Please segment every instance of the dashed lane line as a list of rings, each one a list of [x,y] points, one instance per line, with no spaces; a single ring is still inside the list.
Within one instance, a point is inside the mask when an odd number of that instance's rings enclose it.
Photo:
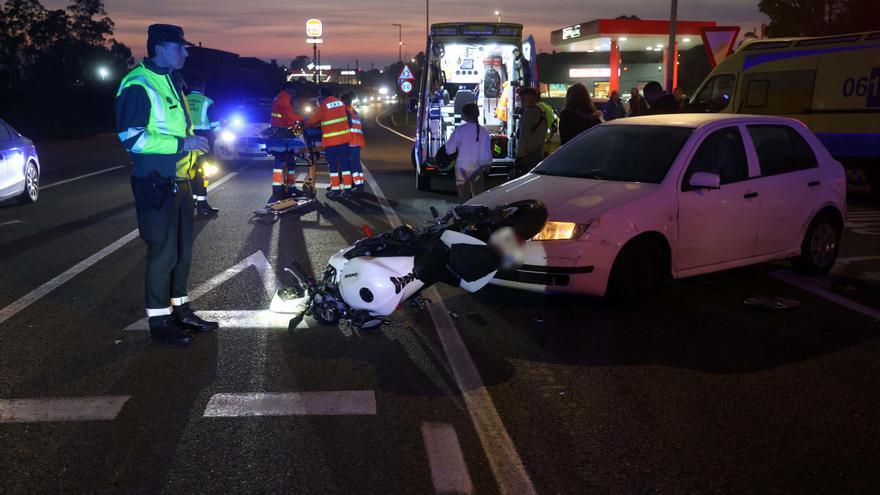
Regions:
[[[374,391],[320,391],[314,392],[280,393],[222,393],[213,395],[209,401],[203,416],[209,417],[291,416],[304,415],[377,415],[375,395]]]
[[[436,493],[470,494],[474,492],[473,484],[469,475],[457,435],[453,426],[449,424],[431,423],[423,423],[421,430],[428,458],[433,485]]]
[[[40,286],[29,293],[0,310],[0,323],[2,323],[28,307],[84,271],[119,249],[132,240],[138,237],[138,230],[135,229],[111,244]],[[239,172],[232,172],[209,186],[208,191],[215,189],[236,176]]]
[[[816,285],[800,275],[780,270],[777,270],[770,273],[770,275],[789,284],[811,293],[832,302],[869,317],[876,321],[880,321],[880,310],[875,309],[860,303],[856,302]]]
[[[430,287],[424,291],[426,296],[434,302],[428,306],[429,312],[435,326],[469,414],[500,490],[504,494],[533,494],[537,493],[530,479],[511,439],[468,351],[447,309],[435,287]],[[392,227],[400,226],[402,222],[391,207],[381,188],[365,166],[363,170],[368,182]],[[379,119],[384,113],[376,117],[376,124],[407,139],[411,139],[381,124]]]
[[[0,423],[17,423],[87,421],[108,420],[115,419],[130,396],[96,396],[94,397],[23,399],[0,399]]]
[[[113,167],[90,173],[64,180],[45,185],[40,186],[40,190],[44,190],[79,180],[122,168],[126,165],[121,165],[119,166]]]

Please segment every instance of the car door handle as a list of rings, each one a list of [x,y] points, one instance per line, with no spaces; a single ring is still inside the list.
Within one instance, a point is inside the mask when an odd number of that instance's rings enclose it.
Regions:
[[[758,192],[751,192],[743,195],[744,198],[746,199],[750,199],[758,197]]]
[[[807,183],[808,187],[816,187],[820,185],[822,181],[816,180],[815,181],[811,181]]]

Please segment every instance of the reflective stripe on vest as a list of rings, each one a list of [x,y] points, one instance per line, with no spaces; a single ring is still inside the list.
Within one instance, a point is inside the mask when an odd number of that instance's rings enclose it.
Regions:
[[[330,125],[348,120],[347,117],[341,117],[343,118],[339,118],[321,122],[321,126],[325,126]]]
[[[178,155],[178,139],[152,139],[153,136],[163,135],[172,138],[183,138],[193,135],[188,119],[189,108],[186,99],[176,91],[169,75],[156,73],[145,67],[142,62],[124,77],[117,92],[117,98],[126,89],[132,86],[141,86],[150,100],[150,115],[145,129],[131,128],[118,134],[120,139],[127,140],[140,133],[139,137],[131,149],[132,153],[173,155]],[[193,164],[198,155],[194,152],[185,153],[176,163],[176,174],[178,178],[191,177]]]
[[[352,131],[349,129],[347,130],[329,133],[325,133],[323,136],[324,138],[328,138],[342,135],[350,133]]]

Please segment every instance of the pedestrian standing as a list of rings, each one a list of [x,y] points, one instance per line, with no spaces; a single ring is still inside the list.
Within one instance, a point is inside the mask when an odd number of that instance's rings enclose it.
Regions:
[[[605,121],[609,121],[626,117],[626,112],[623,104],[621,100],[619,91],[616,90],[611,93],[610,99],[606,102],[604,113],[604,117]]]
[[[518,125],[518,135],[514,178],[523,175],[536,166],[543,159],[543,147],[547,135],[548,123],[544,112],[538,106],[538,94],[534,87],[524,87],[518,90],[522,104],[522,113]]]
[[[131,154],[133,165],[131,183],[134,197],[140,236],[147,244],[145,283],[145,299],[151,339],[170,345],[187,345],[192,341],[190,332],[209,332],[218,329],[218,323],[203,320],[190,309],[187,286],[192,257],[193,205],[190,181],[192,170],[199,155],[208,151],[207,138],[194,135],[191,120],[179,82],[172,79],[172,72],[182,69],[188,54],[186,47],[194,45],[185,40],[182,28],[173,25],[155,24],[148,27],[147,58],[122,79],[116,98],[116,118],[118,135],[123,145]]]
[[[581,133],[592,127],[601,123],[601,117],[602,112],[595,109],[588,91],[584,85],[580,83],[576,83],[569,88],[566,95],[566,102],[564,110],[560,113],[559,122],[560,143],[563,145]]]
[[[479,114],[479,107],[474,103],[468,103],[462,107],[462,117],[465,122],[455,129],[445,145],[445,152],[450,155],[458,153],[455,159],[455,170],[456,184],[458,189],[459,201],[462,203],[486,190],[484,175],[492,163],[492,155],[490,137],[487,131],[478,124]]]
[[[648,111],[648,106],[646,100],[641,95],[637,87],[633,87],[631,90],[631,97],[629,101],[629,116],[633,117],[647,115]]]
[[[678,103],[673,95],[666,94],[659,82],[651,81],[644,86],[644,90],[645,98],[649,106],[648,115],[671,114],[679,113]]]
[[[196,212],[200,215],[212,215],[217,214],[219,210],[211,206],[208,202],[207,194],[208,180],[206,176],[205,163],[207,157],[212,153],[215,139],[214,130],[219,125],[218,121],[212,119],[214,101],[205,95],[206,84],[203,78],[193,78],[189,87],[189,92],[186,97],[187,103],[192,121],[195,135],[202,136],[208,140],[209,153],[201,157],[197,164],[192,182],[193,199],[196,203]]]

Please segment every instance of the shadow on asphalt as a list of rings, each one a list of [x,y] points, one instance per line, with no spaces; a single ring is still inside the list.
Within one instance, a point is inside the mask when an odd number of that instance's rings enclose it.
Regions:
[[[868,318],[804,292],[766,274],[779,266],[763,265],[668,283],[654,294],[636,311],[616,310],[600,298],[543,295],[492,286],[474,295],[443,289],[445,304],[456,317],[455,321],[487,384],[503,382],[509,377],[510,366],[506,361],[523,359],[570,365],[597,366],[628,366],[661,365],[719,374],[749,373],[786,366],[836,352],[880,336],[880,327]],[[801,308],[785,311],[760,310],[744,304],[744,299],[753,296],[794,297],[802,302]]]

